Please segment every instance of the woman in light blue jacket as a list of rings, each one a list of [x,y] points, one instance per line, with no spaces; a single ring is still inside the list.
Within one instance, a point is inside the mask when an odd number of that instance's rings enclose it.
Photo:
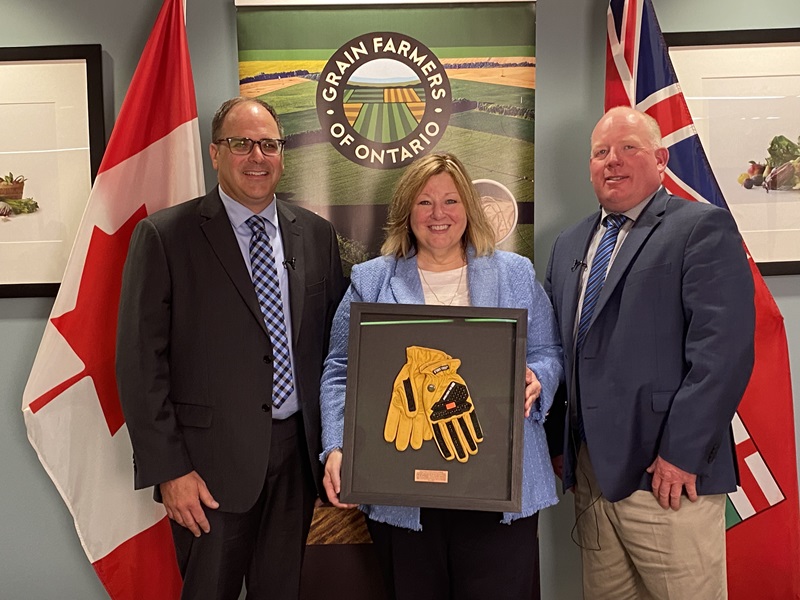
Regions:
[[[350,286],[334,317],[329,353],[322,378],[321,402],[325,472],[324,484],[330,501],[336,506],[347,507],[339,501],[350,310],[351,302],[458,305],[528,309],[522,498],[522,512],[504,513],[372,505],[362,507],[383,569],[390,598],[401,600],[483,598],[518,600],[533,597],[533,582],[538,580],[533,570],[538,561],[538,511],[556,503],[555,481],[549,457],[543,423],[563,374],[562,354],[552,308],[528,258],[494,249],[494,233],[482,210],[479,197],[463,165],[451,154],[433,154],[414,161],[401,178],[392,199],[382,256],[353,267]]]

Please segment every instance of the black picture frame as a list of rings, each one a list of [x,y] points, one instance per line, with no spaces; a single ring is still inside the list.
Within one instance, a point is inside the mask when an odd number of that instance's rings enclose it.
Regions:
[[[82,61],[85,66],[85,101],[88,129],[86,133],[89,142],[88,167],[93,185],[105,150],[106,140],[104,114],[102,63],[102,49],[100,44],[76,45],[13,47],[0,48],[0,69],[7,66],[28,67]],[[60,284],[60,276],[56,282],[52,277],[45,281],[16,281],[11,277],[3,277],[0,265],[0,297],[53,297],[57,294]],[[78,215],[82,214],[88,199],[88,193],[65,200]],[[74,236],[64,238],[61,244],[65,262],[74,242]],[[35,248],[25,255],[35,262],[39,258]],[[52,86],[62,85],[60,81],[51,81]],[[26,240],[34,245],[39,240]],[[4,93],[0,90],[0,101]]]
[[[341,498],[343,502],[352,503],[517,512],[521,509],[523,411],[524,401],[527,310],[519,309],[364,303],[352,303],[350,310],[350,331],[345,416]],[[467,385],[484,437],[476,453],[464,463],[443,458],[434,440],[425,441],[420,449],[400,451],[384,438],[384,427],[396,376],[406,362],[406,349],[410,345],[440,350],[462,362],[457,372]]]
[[[728,47],[732,50],[742,49],[748,46],[789,45],[800,47],[800,28],[778,28],[774,29],[685,32],[664,33],[663,37],[668,48],[691,47],[706,48],[710,46]],[[757,260],[756,264],[762,276],[783,275],[793,275],[800,274],[800,249],[798,255],[798,260]],[[752,74],[743,66],[742,76]],[[797,131],[787,133],[797,135]]]

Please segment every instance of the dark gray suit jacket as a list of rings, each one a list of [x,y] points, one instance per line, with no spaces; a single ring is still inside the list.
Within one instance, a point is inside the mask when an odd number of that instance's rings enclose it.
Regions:
[[[224,512],[243,512],[255,504],[264,484],[269,455],[271,428],[272,346],[249,274],[216,187],[208,195],[158,212],[141,221],[134,230],[124,270],[117,334],[117,377],[120,396],[134,451],[136,489],[157,485],[196,469]],[[278,201],[277,209],[286,257],[295,257],[295,269],[288,269],[297,393],[301,406],[311,471],[322,498],[320,447],[319,384],[323,361],[327,353],[331,320],[344,289],[336,235],[329,222],[310,212]]]
[[[657,455],[686,471],[697,474],[698,494],[714,494],[734,491],[738,476],[730,423],[750,377],[754,358],[754,288],[751,272],[736,225],[729,212],[703,203],[685,201],[660,189],[635,222],[610,269],[579,357],[574,354],[574,331],[581,270],[573,268],[576,260],[583,261],[599,220],[598,212],[563,232],[554,243],[546,277],[546,289],[553,303],[564,347],[566,378],[570,400],[580,393],[584,424],[593,466],[604,496],[611,501],[621,500],[637,490],[651,490],[651,476],[644,472]],[[564,489],[575,484],[575,455],[577,443],[567,409],[564,427]]]

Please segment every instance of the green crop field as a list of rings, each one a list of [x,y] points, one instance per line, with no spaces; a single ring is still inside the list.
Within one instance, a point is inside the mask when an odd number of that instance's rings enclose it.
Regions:
[[[522,141],[533,142],[535,125],[533,121],[525,119],[477,111],[473,110],[451,115],[449,125],[461,128],[514,138]]]
[[[319,130],[321,126],[315,109],[288,113],[279,113],[281,121],[284,127],[285,135],[302,132]]]
[[[348,88],[345,93],[344,102],[354,103],[384,102],[384,88]]]
[[[387,143],[404,138],[413,132],[418,124],[406,104],[396,103],[370,103],[363,106],[354,125],[354,129],[367,138],[376,142]]]
[[[505,105],[533,108],[535,103],[535,90],[526,88],[460,80],[450,79],[451,89],[451,94],[454,99],[462,98]]]
[[[259,98],[267,102],[273,106],[281,117],[285,114],[303,110],[315,109],[316,105],[316,92],[317,82],[310,80],[308,82],[300,83],[266,94],[261,95]]]

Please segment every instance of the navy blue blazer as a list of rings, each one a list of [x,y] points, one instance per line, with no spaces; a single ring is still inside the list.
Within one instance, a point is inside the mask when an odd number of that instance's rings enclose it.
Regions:
[[[631,228],[609,272],[579,357],[574,354],[575,319],[580,290],[580,270],[574,268],[575,260],[583,261],[599,220],[599,211],[561,233],[554,243],[544,285],[553,303],[565,353],[567,396],[573,402],[579,389],[586,437],[594,469],[603,494],[610,502],[625,498],[637,490],[651,490],[652,477],[645,470],[658,456],[697,477],[697,493],[705,495],[732,492],[739,480],[730,423],[750,377],[754,359],[754,288],[752,275],[738,229],[728,210],[671,196],[663,188],[658,191]],[[567,409],[564,425],[564,488],[574,485],[577,442]]]

